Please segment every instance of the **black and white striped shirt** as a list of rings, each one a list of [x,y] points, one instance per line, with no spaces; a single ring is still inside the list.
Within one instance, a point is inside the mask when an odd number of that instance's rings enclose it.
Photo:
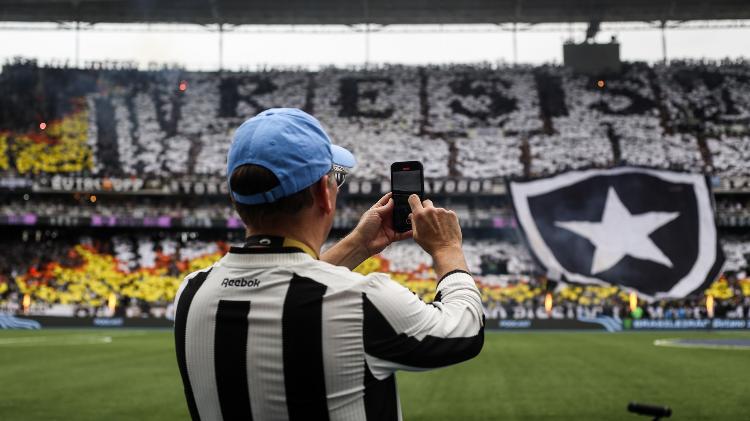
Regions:
[[[318,260],[296,247],[257,248],[232,247],[226,255],[211,267],[188,276],[179,288],[176,298],[175,337],[176,353],[192,420],[401,420],[401,412],[394,374],[396,370],[428,370],[464,361],[478,355],[483,345],[483,314],[480,294],[472,277],[463,271],[452,272],[439,281],[435,303],[426,304],[410,291],[383,274],[362,275]]]

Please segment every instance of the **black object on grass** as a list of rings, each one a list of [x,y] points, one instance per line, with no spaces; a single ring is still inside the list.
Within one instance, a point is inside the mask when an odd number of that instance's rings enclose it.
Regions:
[[[662,418],[667,418],[671,416],[672,412],[670,408],[666,406],[661,406],[645,404],[630,402],[627,407],[628,411],[636,414],[650,416],[654,416],[654,421],[656,421]]]

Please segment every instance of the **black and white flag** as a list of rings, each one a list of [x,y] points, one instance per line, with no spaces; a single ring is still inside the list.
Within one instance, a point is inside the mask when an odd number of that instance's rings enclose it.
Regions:
[[[649,298],[681,298],[707,285],[717,277],[724,259],[719,245],[709,184],[703,175],[640,168],[621,167],[603,170],[571,171],[547,178],[524,182],[509,182],[509,189],[517,219],[533,254],[546,270],[550,278],[588,284],[616,284],[632,289]]]

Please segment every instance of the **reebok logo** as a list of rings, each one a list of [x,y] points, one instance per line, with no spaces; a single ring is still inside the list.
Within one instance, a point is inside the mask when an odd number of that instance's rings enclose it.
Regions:
[[[224,287],[258,287],[260,284],[260,280],[256,279],[236,278],[237,279],[224,278],[221,284]]]

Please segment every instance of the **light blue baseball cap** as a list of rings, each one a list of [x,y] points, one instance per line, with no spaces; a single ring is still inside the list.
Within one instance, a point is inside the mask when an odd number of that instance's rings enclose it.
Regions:
[[[278,179],[280,184],[269,191],[250,195],[241,195],[229,189],[236,202],[250,205],[274,202],[279,199],[296,193],[318,181],[336,165],[346,168],[352,168],[357,164],[354,156],[346,149],[333,144],[317,119],[302,110],[291,108],[273,108],[265,111],[245,121],[236,131],[227,156],[227,176],[229,181],[234,170],[240,166],[250,164],[261,166],[271,171]]]

